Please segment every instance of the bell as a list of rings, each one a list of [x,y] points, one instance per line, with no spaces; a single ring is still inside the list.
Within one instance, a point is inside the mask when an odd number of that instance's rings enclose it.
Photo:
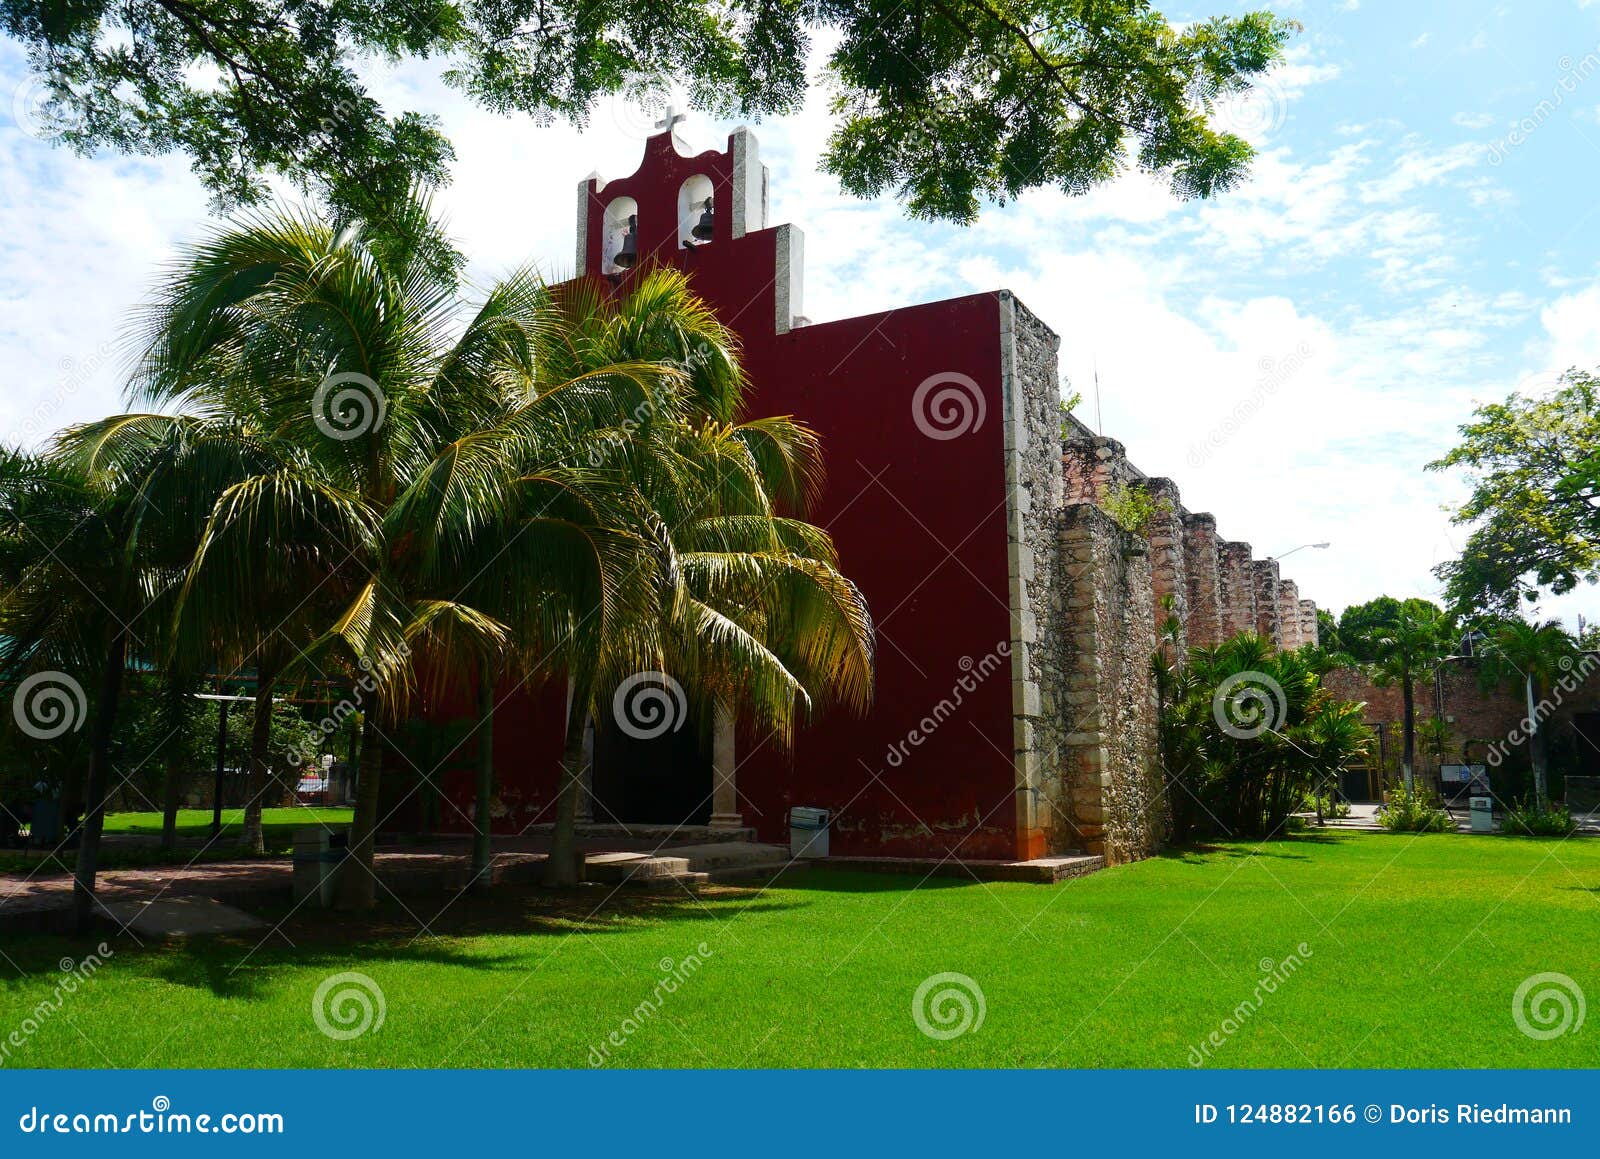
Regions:
[[[695,239],[703,242],[712,240],[714,233],[714,224],[712,204],[712,198],[708,197],[704,200],[703,211],[698,222],[692,229],[692,235]]]
[[[638,258],[637,239],[637,215],[630,215],[628,219],[628,228],[623,238],[622,246],[613,259],[615,265],[621,268],[628,269],[635,266]]]

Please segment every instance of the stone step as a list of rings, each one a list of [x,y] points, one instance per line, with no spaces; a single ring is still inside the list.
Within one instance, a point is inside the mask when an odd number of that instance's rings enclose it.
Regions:
[[[660,851],[662,855],[686,860],[693,871],[712,871],[786,863],[790,858],[788,849],[784,846],[746,842],[728,842],[673,846]]]
[[[715,842],[705,844],[673,847],[651,852],[612,852],[591,854],[585,860],[585,879],[590,882],[647,885],[679,883],[690,884],[777,873],[789,865],[789,854],[785,847],[742,842]]]
[[[701,844],[731,842],[755,842],[755,831],[752,827],[728,828],[717,826],[579,822],[575,828],[580,840],[603,843],[616,840],[653,842],[657,844]],[[529,836],[550,835],[553,831],[553,823],[541,823],[528,826],[522,833]]]
[[[708,875],[711,881],[717,883],[741,881],[750,882],[773,879],[780,874],[791,873],[808,869],[814,862],[803,860],[787,859],[780,861],[771,861],[711,870]]]
[[[828,869],[961,878],[983,881],[1053,884],[1099,871],[1106,866],[1102,855],[1069,854],[1022,861],[1009,861],[974,859],[963,860],[908,857],[830,857],[820,863]]]

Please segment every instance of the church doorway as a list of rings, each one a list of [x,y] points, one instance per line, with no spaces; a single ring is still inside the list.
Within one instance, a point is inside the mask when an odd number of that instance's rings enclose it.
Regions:
[[[636,730],[623,730],[608,705],[601,718],[594,721],[593,780],[593,818],[596,823],[616,822],[657,825],[706,825],[712,814],[713,756],[711,740],[702,738],[693,721],[680,721],[679,726],[656,736],[639,736]]]
[[[1574,714],[1573,721],[1576,738],[1577,775],[1590,778],[1600,778],[1600,711],[1582,711]]]

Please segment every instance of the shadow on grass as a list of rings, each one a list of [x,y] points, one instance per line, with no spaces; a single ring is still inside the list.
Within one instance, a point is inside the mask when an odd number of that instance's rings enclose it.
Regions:
[[[783,876],[773,883],[775,887],[798,892],[847,893],[874,893],[905,892],[979,886],[985,884],[960,871],[930,875],[926,871],[878,872],[831,868],[823,865]]]
[[[1218,840],[1191,842],[1167,847],[1156,854],[1158,858],[1199,865],[1215,859],[1239,859],[1261,857],[1285,860],[1308,861],[1313,859],[1307,854],[1295,851],[1294,846],[1310,845],[1328,847],[1347,845],[1357,839],[1355,834],[1311,831],[1284,835],[1267,839],[1241,837],[1230,839],[1225,844]]]
[[[246,907],[272,929],[156,941],[145,934],[142,947],[131,937],[100,931],[87,939],[53,935],[22,936],[6,947],[10,959],[25,973],[47,977],[58,972],[58,959],[83,956],[100,939],[109,943],[117,966],[139,966],[168,984],[206,990],[220,998],[264,1001],[280,972],[310,969],[331,973],[387,964],[412,963],[456,966],[481,971],[524,971],[530,953],[513,945],[468,944],[470,939],[565,937],[581,933],[585,938],[634,930],[644,923],[701,923],[714,926],[747,912],[773,912],[804,907],[804,902],[779,898],[754,889],[718,888],[697,896],[681,891],[596,888],[552,892],[534,887],[502,886],[483,896],[444,891],[405,894],[403,906],[389,895],[374,911],[356,914],[283,905]]]

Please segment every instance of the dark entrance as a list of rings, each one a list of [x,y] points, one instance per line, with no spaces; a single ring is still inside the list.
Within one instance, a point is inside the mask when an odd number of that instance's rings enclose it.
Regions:
[[[1577,774],[1586,777],[1600,777],[1600,712],[1587,711],[1574,713],[1573,724],[1576,734],[1576,752]]]
[[[681,721],[679,728],[652,739],[639,739],[623,731],[609,710],[596,722],[593,763],[594,821],[671,825],[703,825],[709,822],[712,809],[713,768],[709,743],[703,744],[693,721]]]

